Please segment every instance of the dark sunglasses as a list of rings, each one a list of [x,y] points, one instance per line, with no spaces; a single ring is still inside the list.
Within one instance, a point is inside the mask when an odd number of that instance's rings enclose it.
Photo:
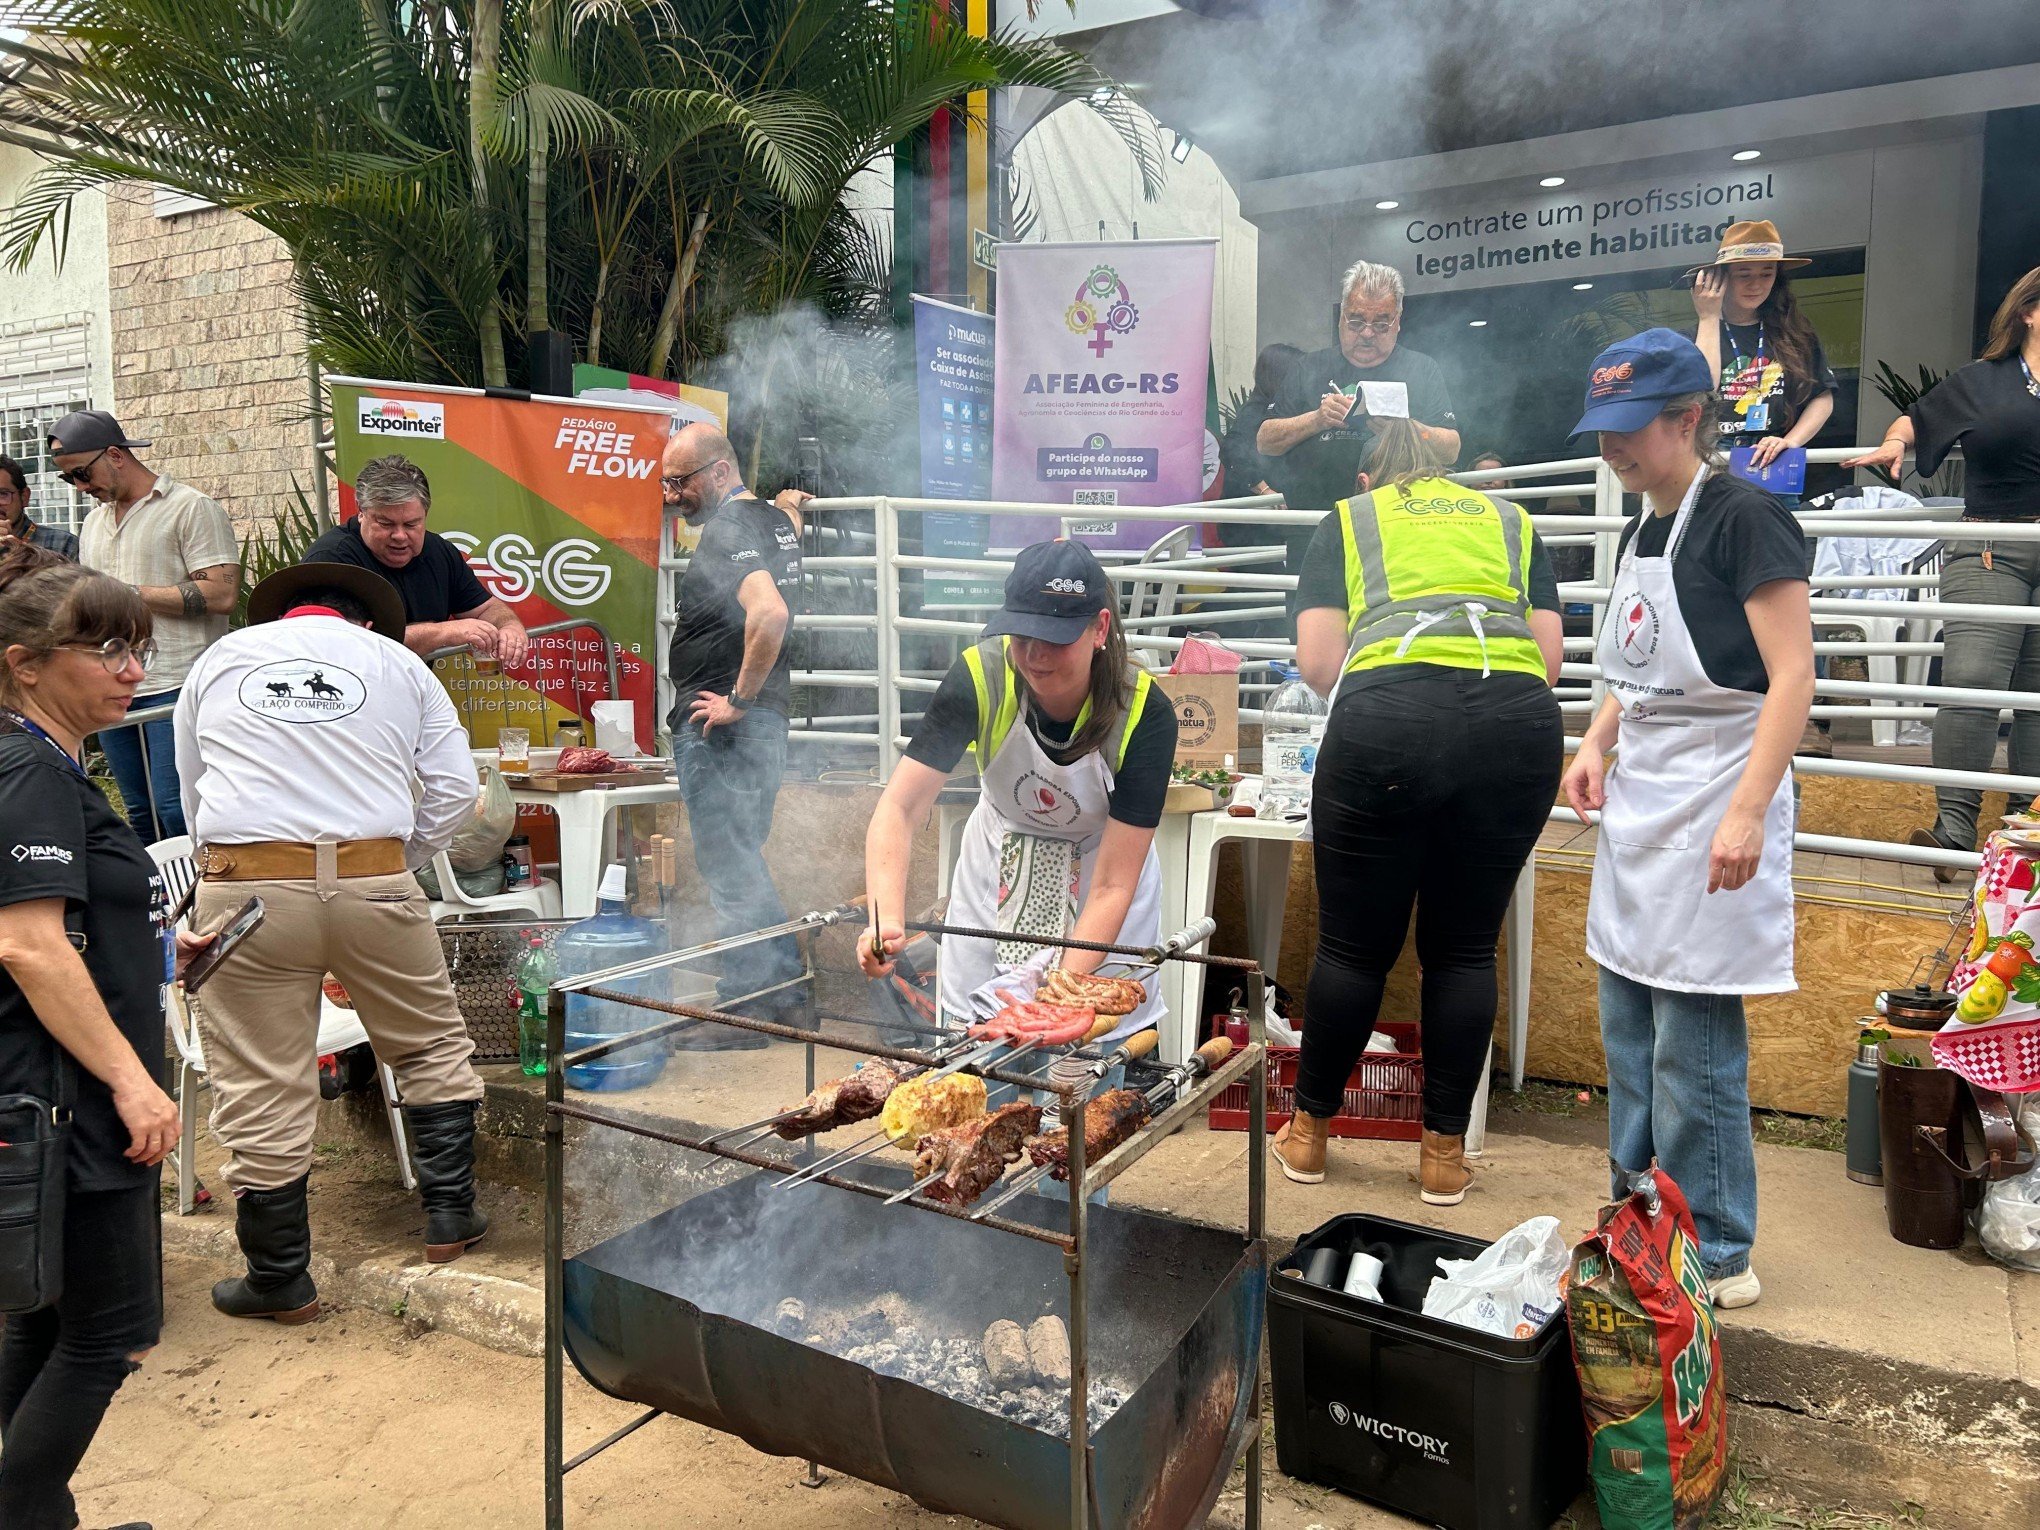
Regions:
[[[102,449],[83,465],[79,467],[58,472],[59,479],[82,487],[87,481],[93,467],[112,447]]]

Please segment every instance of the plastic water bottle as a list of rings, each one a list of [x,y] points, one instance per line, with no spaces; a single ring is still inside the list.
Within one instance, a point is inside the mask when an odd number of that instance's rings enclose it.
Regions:
[[[1281,684],[1263,707],[1262,762],[1263,782],[1259,817],[1286,821],[1308,816],[1313,773],[1327,718],[1326,704],[1292,667],[1277,664],[1271,667]]]
[[[557,962],[541,937],[533,937],[516,970],[516,983],[519,995],[518,1039],[521,1070],[525,1076],[543,1076],[548,1068],[546,1047],[548,992],[558,976]]]
[[[598,891],[598,913],[560,932],[553,945],[560,976],[571,978],[663,954],[669,949],[665,931],[653,922],[630,914],[623,866],[608,866]],[[577,1090],[614,1092],[647,1086],[660,1076],[669,1053],[663,1039],[629,1047],[566,1070],[566,1083]],[[565,1046],[569,1052],[648,1027],[666,1017],[659,1012],[571,993],[567,997]],[[655,998],[665,997],[661,973],[629,981],[628,991]]]

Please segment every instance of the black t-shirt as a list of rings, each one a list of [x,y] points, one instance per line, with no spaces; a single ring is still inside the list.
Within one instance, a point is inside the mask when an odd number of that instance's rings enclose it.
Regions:
[[[2033,394],[2018,355],[1997,360],[1973,362],[1946,376],[1908,411],[1915,429],[1918,472],[1932,474],[1958,442],[1963,447],[1965,515],[1982,519],[2040,518],[2040,398]]]
[[[699,690],[730,694],[742,669],[746,617],[737,591],[748,575],[763,570],[771,577],[791,615],[798,613],[801,563],[797,534],[789,517],[770,503],[753,498],[731,498],[709,516],[677,590],[675,628],[669,663],[676,694],[675,731]],[[790,632],[754,704],[785,715],[790,708]]]
[[[1178,731],[1174,711],[1158,683],[1151,687],[1145,707],[1129,738],[1123,762],[1115,768],[1108,812],[1111,819],[1144,829],[1159,825],[1173,767]],[[975,684],[964,661],[959,659],[946,674],[905,752],[908,757],[946,774],[955,769],[979,731]],[[1067,765],[1076,758],[1065,750],[1075,724],[1056,722],[1028,706],[1017,725],[1025,725],[1053,761]]]
[[[1684,539],[1674,559],[1674,585],[1682,616],[1707,676],[1719,687],[1766,693],[1769,680],[1744,608],[1746,600],[1762,585],[1781,579],[1807,580],[1806,542],[1796,519],[1769,493],[1745,481],[1717,473],[1701,487]],[[1621,534],[1617,560],[1635,538],[1639,557],[1663,556],[1675,515],[1656,516],[1646,508]]]
[[[438,623],[475,611],[491,598],[457,548],[435,532],[425,531],[419,553],[400,569],[383,564],[365,544],[356,519],[322,534],[306,551],[302,561],[351,564],[378,573],[398,591],[404,603],[407,624]]]
[[[1406,383],[1410,417],[1423,425],[1456,430],[1457,421],[1441,371],[1432,357],[1399,345],[1380,365],[1366,369],[1354,366],[1337,346],[1308,354],[1293,363],[1277,394],[1270,418],[1287,419],[1314,412],[1331,384],[1351,395],[1360,380]],[[1327,510],[1354,493],[1357,473],[1373,441],[1373,434],[1357,404],[1346,425],[1298,443],[1284,454],[1270,459],[1280,474],[1274,485],[1285,493],[1292,509]]]
[[[61,898],[70,912],[82,911],[85,966],[115,1025],[159,1084],[164,1080],[165,901],[162,881],[140,841],[100,791],[70,764],[55,745],[23,731],[0,733],[0,906]],[[73,1063],[75,1118],[69,1160],[70,1185],[80,1190],[122,1189],[145,1183],[150,1172],[124,1157],[131,1140],[106,1085]],[[53,1098],[57,1046],[11,975],[0,967],[0,1092]]]
[[[1778,364],[1774,340],[1762,325],[1733,325],[1723,320],[1719,324],[1721,366],[1717,392],[1721,401],[1720,440],[1721,449],[1752,445],[1766,436],[1784,434],[1813,399],[1836,390],[1836,379],[1816,334],[1811,359],[1812,390],[1789,388],[1782,366]],[[1753,410],[1763,418],[1761,428],[1748,424]]]

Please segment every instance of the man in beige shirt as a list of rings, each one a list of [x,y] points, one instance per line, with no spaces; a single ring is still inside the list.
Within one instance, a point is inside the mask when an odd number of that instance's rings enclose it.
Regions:
[[[49,431],[48,447],[59,476],[101,502],[86,517],[79,535],[81,563],[135,586],[154,616],[153,658],[147,662],[146,693],[134,697],[133,710],[173,705],[195,660],[226,632],[239,590],[239,548],[227,515],[214,500],[143,465],[132,453],[150,442],[130,439],[110,412],[93,410],[68,414]],[[106,731],[98,736],[119,787],[130,822],[145,843],[185,834],[170,719]]]

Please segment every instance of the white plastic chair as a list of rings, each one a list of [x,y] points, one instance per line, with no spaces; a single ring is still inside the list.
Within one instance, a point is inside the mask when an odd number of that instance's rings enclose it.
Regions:
[[[196,1208],[197,1180],[195,1150],[198,1119],[198,1093],[207,1071],[197,1027],[182,985],[170,987],[165,1015],[179,1062],[176,1093],[180,1116],[179,1146],[172,1156],[176,1171],[179,1213],[189,1216]],[[164,880],[166,897],[174,908],[197,877],[192,838],[179,836],[152,844],[148,851]],[[342,1051],[370,1041],[355,1012],[334,1004],[322,991],[316,1056]],[[392,1070],[378,1058],[377,1066],[398,1165],[400,1183],[407,1192],[417,1188]],[[178,927],[189,929],[188,917]]]
[[[433,868],[442,896],[430,906],[435,922],[451,918],[462,918],[471,914],[517,910],[541,919],[556,920],[563,916],[560,884],[549,879],[534,879],[528,886],[491,895],[473,896],[461,889],[447,852],[442,851],[433,858]]]
[[[1181,598],[1182,580],[1181,576],[1168,578],[1140,577],[1128,583],[1123,608],[1126,619],[1149,618],[1135,633],[1166,635],[1169,620],[1175,616]],[[1150,546],[1131,568],[1138,572],[1179,561],[1188,555],[1194,528],[1186,524],[1167,533]]]

